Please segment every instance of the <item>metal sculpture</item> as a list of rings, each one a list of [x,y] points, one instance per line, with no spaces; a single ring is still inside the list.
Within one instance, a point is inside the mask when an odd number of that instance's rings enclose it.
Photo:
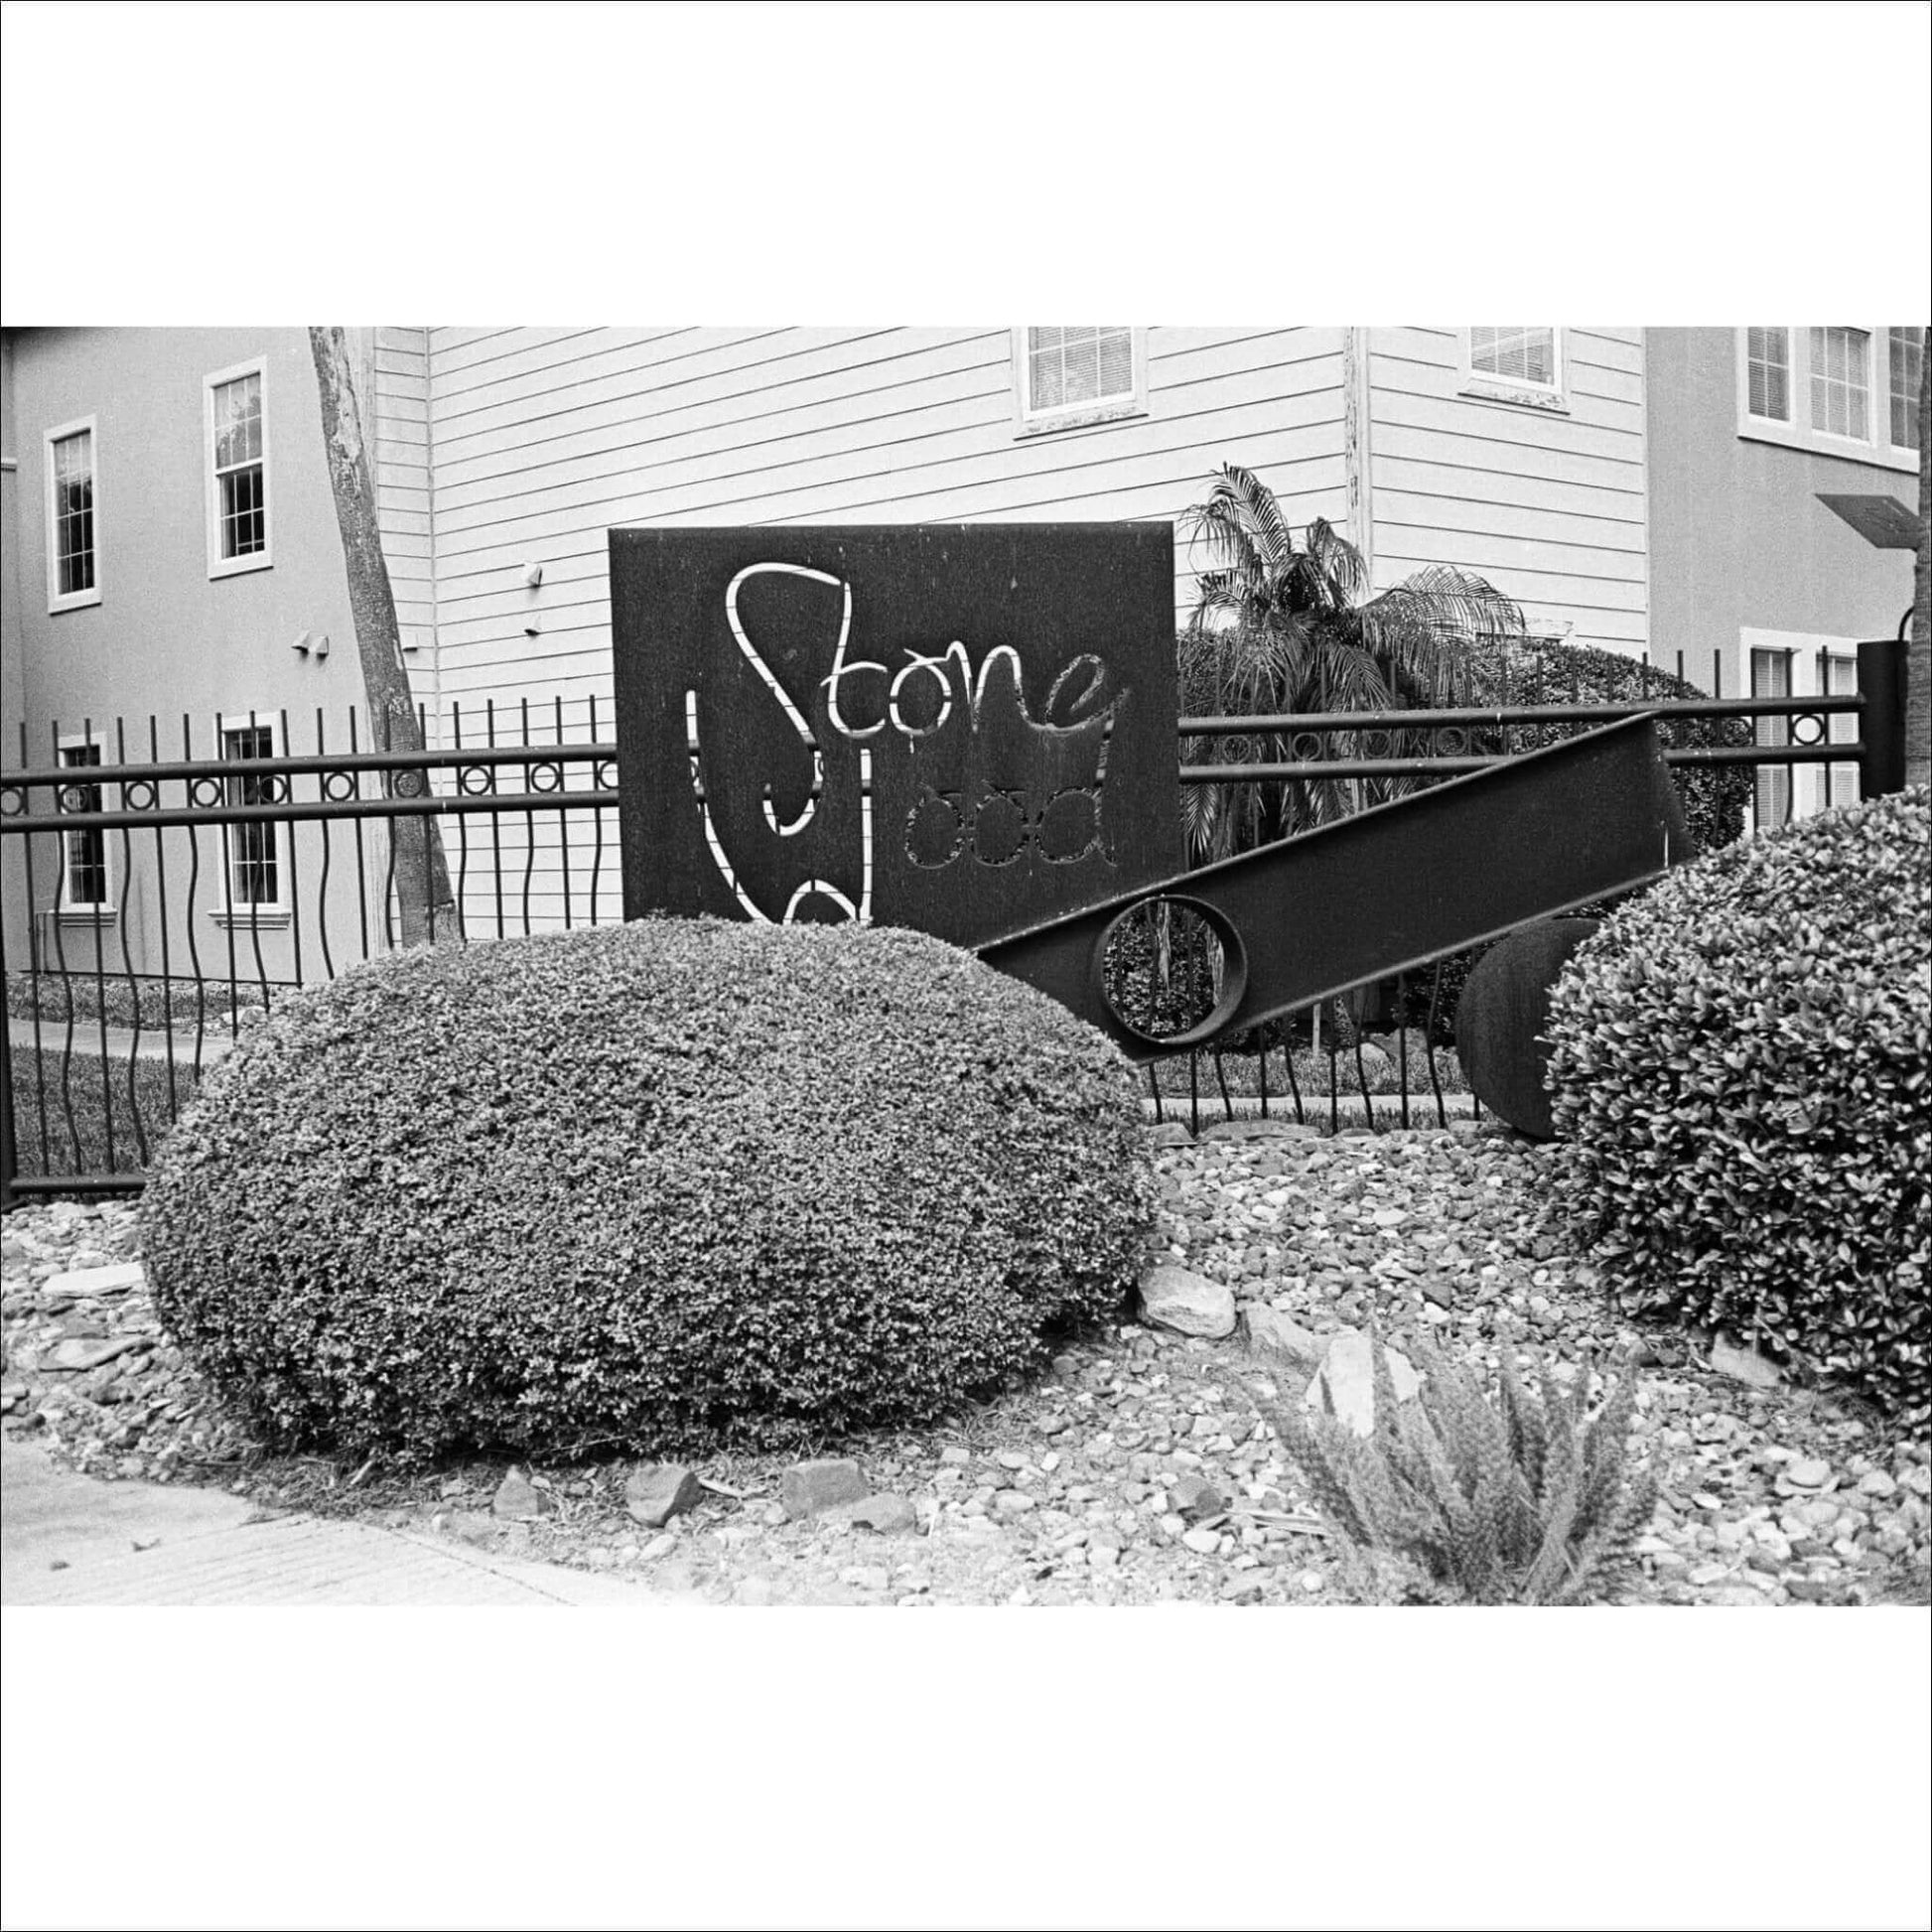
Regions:
[[[974,525],[613,530],[611,563],[625,917],[655,910],[783,921],[830,918],[912,925],[967,946],[1101,1028],[1139,1062],[1193,1046],[1654,878],[1689,849],[1652,721],[1642,715],[1193,873],[1180,866],[1172,533],[1158,525]],[[1214,964],[1208,1011],[1161,1035],[1124,1007],[1113,956],[1128,925],[1150,909],[1206,926]]]

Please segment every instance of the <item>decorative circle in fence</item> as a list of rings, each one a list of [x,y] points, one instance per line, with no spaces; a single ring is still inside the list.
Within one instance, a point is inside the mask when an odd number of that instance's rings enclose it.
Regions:
[[[27,811],[26,789],[22,786],[10,785],[0,786],[0,816],[19,816]]]
[[[464,794],[474,796],[494,794],[496,787],[495,768],[491,765],[483,763],[460,765],[456,773],[457,787]]]
[[[564,778],[560,761],[546,760],[531,763],[525,766],[526,779],[529,789],[539,792],[553,792],[563,788]]]
[[[1093,974],[1098,997],[1117,1024],[1139,1043],[1175,1049],[1206,1042],[1217,1035],[1239,1006],[1248,982],[1245,949],[1235,925],[1217,908],[1201,900],[1174,895],[1157,895],[1128,907],[1110,922],[1094,949]]]
[[[595,789],[615,791],[619,788],[619,781],[617,763],[614,759],[607,758],[596,760],[593,770]]]
[[[158,786],[155,780],[131,780],[122,785],[122,809],[143,812],[156,809],[158,798]]]
[[[417,767],[392,768],[388,772],[390,795],[401,798],[413,798],[425,795],[428,789],[427,774]]]
[[[1456,1050],[1466,1078],[1481,1104],[1520,1132],[1543,1141],[1555,1137],[1551,1103],[1544,1084],[1550,1053],[1546,1035],[1553,989],[1571,955],[1602,922],[1594,918],[1563,917],[1535,921],[1515,929],[1489,949],[1471,972],[1461,994],[1456,1013]]]
[[[1790,734],[1792,743],[1797,746],[1810,747],[1826,743],[1827,733],[1826,719],[1822,714],[1808,713],[1793,716],[1790,721]]]
[[[325,772],[322,777],[322,793],[325,799],[331,802],[344,802],[359,797],[359,774],[354,770]]]
[[[216,809],[223,803],[223,781],[219,776],[198,776],[189,781],[189,795],[191,805],[199,809]]]

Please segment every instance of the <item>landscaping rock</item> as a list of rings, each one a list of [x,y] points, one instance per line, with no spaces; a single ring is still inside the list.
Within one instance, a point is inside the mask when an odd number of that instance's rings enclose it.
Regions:
[[[1736,1345],[1721,1333],[1714,1337],[1710,1357],[1714,1370],[1754,1388],[1767,1389],[1777,1386],[1782,1378],[1778,1366],[1752,1348]]]
[[[1320,1359],[1326,1344],[1325,1340],[1290,1317],[1265,1305],[1251,1304],[1243,1311],[1248,1346],[1252,1352],[1277,1352],[1312,1362]]]
[[[702,1482],[693,1470],[681,1464],[647,1463],[638,1465],[625,1480],[625,1509],[632,1519],[646,1527],[660,1530],[672,1516],[693,1508],[703,1494]]]
[[[1228,1507],[1225,1495],[1211,1483],[1198,1476],[1189,1474],[1182,1476],[1168,1489],[1166,1498],[1171,1511],[1191,1524],[1224,1513]]]
[[[1148,1140],[1156,1146],[1191,1145],[1194,1138],[1186,1126],[1177,1121],[1166,1121],[1150,1125],[1146,1131]]]
[[[1308,1406],[1318,1413],[1328,1407],[1342,1424],[1364,1439],[1372,1434],[1374,1415],[1373,1376],[1370,1338],[1350,1328],[1331,1340],[1319,1371],[1305,1397]],[[1402,1353],[1384,1344],[1397,1402],[1411,1399],[1421,1387],[1422,1376]]]
[[[72,1338],[61,1340],[42,1362],[43,1368],[75,1373],[90,1370],[131,1351],[153,1346],[152,1341],[138,1337],[121,1336],[101,1339]]]
[[[816,1515],[839,1504],[862,1502],[871,1494],[857,1461],[842,1458],[829,1458],[803,1462],[785,1470],[780,1479],[780,1500],[787,1518],[793,1520]]]
[[[1198,1138],[1201,1142],[1216,1141],[1248,1142],[1274,1140],[1320,1139],[1319,1130],[1310,1125],[1257,1116],[1229,1118],[1204,1125]]]
[[[122,1294],[146,1287],[145,1269],[139,1261],[112,1265],[78,1268],[55,1275],[46,1283],[44,1293],[50,1296],[78,1299],[104,1297]]]
[[[512,1467],[505,1475],[493,1495],[490,1506],[490,1513],[499,1520],[526,1521],[540,1516],[545,1506],[541,1492],[534,1486],[519,1468]]]
[[[1144,1321],[1182,1334],[1216,1341],[1233,1333],[1236,1322],[1236,1305],[1233,1291],[1225,1285],[1173,1263],[1160,1263],[1148,1271],[1140,1285]]]
[[[902,1495],[888,1493],[868,1497],[858,1502],[836,1505],[821,1513],[828,1522],[840,1522],[883,1535],[903,1534],[916,1530],[917,1517],[912,1503]]]

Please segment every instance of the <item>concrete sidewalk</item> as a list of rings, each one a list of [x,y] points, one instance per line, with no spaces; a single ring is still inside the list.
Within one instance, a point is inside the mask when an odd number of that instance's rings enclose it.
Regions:
[[[109,1065],[123,1065],[131,1058],[165,1060],[172,1054],[177,1062],[193,1066],[198,1052],[195,1023],[176,1020],[172,1034],[161,1025],[145,1026],[138,1034],[130,1027],[103,1025],[96,1019],[76,1019],[72,1024],[71,1057],[78,1061],[107,1059]],[[69,1021],[8,1017],[8,1039],[15,1050],[36,1048],[59,1055],[69,1051]],[[201,1064],[208,1067],[230,1050],[234,1041],[226,1025],[205,1027],[201,1040]]]
[[[703,1603],[696,1593],[675,1594],[561,1567],[495,1557],[434,1536],[295,1513],[266,1515],[244,1499],[225,1492],[138,1482],[106,1482],[57,1469],[41,1449],[9,1439],[0,1441],[0,1599],[6,1606],[70,1605],[619,1606],[640,1610]]]

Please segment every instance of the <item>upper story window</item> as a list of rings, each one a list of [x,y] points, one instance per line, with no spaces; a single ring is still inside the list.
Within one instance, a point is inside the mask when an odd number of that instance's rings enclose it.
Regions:
[[[1790,380],[1789,332],[1783,329],[1760,327],[1747,329],[1747,409],[1751,416],[1784,423],[1790,421]]]
[[[205,410],[208,502],[208,575],[222,576],[265,567],[271,562],[267,490],[268,445],[264,364],[259,359],[207,377]]]
[[[1146,413],[1145,331],[1132,326],[1092,326],[1030,327],[1015,331],[1017,415],[1023,432],[1075,426]]]
[[[1471,327],[1463,332],[1463,395],[1486,400],[1512,402],[1555,411],[1568,410],[1562,331],[1554,326],[1516,327]]]
[[[90,417],[46,433],[48,597],[50,614],[98,603],[96,436],[95,419]]]
[[[1811,327],[1809,334],[1812,426],[1822,432],[1863,441],[1868,437],[1870,337],[1866,331],[1842,327]]]
[[[1899,469],[1916,470],[1916,409],[1923,362],[1922,330],[1842,326],[1752,326],[1737,331],[1738,384],[1738,435],[1750,440],[1775,442]]]
[[[1920,448],[1918,407],[1924,368],[1924,332],[1922,327],[1890,328],[1887,332],[1889,425],[1889,441],[1895,449],[1916,451]]]

